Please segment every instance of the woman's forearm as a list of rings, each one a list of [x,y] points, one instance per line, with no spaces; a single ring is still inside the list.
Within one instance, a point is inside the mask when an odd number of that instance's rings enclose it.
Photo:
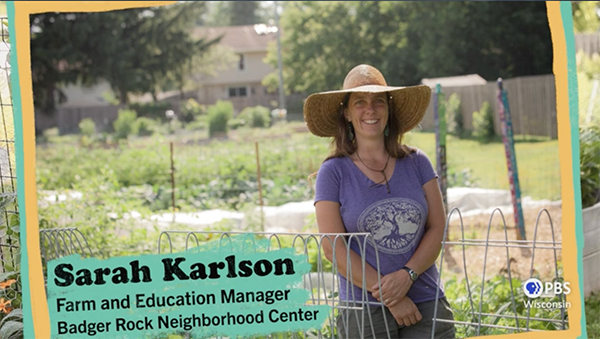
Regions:
[[[338,238],[335,242],[335,250],[331,261],[334,262],[337,267],[337,271],[359,288],[365,288],[369,293],[373,291],[372,287],[378,285],[381,275],[378,274],[376,269],[364,260],[364,275],[365,281],[363,281],[363,259],[353,250],[348,248],[342,239]]]
[[[442,200],[442,196],[436,179],[432,179],[423,186],[427,202],[429,209],[426,224],[425,232],[415,252],[406,265],[408,267],[419,274],[422,273],[434,264],[441,250],[446,221],[445,211]]]
[[[426,230],[417,248],[411,258],[405,265],[420,275],[422,273],[434,264],[439,255],[442,246],[441,242],[442,242],[444,228],[440,230],[439,228],[437,229],[430,229]]]

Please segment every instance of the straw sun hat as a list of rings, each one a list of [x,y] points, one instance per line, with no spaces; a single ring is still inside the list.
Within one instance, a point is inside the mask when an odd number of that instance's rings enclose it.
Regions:
[[[419,124],[425,114],[431,98],[431,89],[427,86],[394,87],[388,86],[380,71],[370,65],[359,65],[352,69],[347,75],[344,81],[342,90],[317,93],[310,95],[305,101],[303,110],[305,120],[310,131],[315,135],[323,137],[332,137],[336,135],[341,104],[347,93],[356,92],[378,93],[388,92],[391,97],[390,105],[394,116],[397,120],[400,127],[400,133],[405,133],[411,130]]]

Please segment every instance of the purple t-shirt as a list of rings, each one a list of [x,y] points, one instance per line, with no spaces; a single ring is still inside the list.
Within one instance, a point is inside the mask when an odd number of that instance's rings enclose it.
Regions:
[[[401,269],[409,260],[415,251],[424,233],[428,212],[428,206],[422,186],[437,176],[428,157],[422,151],[418,150],[402,159],[397,159],[393,174],[389,179],[390,195],[384,182],[377,185],[370,179],[347,157],[329,159],[322,164],[317,174],[315,203],[319,201],[331,201],[339,203],[341,216],[347,233],[372,233],[372,240],[364,247],[365,237],[357,237],[349,245],[359,255],[364,251],[366,255],[366,262],[376,268],[377,264],[373,241],[376,245],[379,261],[380,273],[385,275]],[[435,264],[419,276],[407,294],[414,303],[435,300],[439,273]],[[340,274],[340,300],[363,301],[362,289],[347,281]],[[444,296],[443,289],[440,288],[439,298]],[[376,301],[369,292],[369,300]],[[347,286],[354,289],[347,291]]]

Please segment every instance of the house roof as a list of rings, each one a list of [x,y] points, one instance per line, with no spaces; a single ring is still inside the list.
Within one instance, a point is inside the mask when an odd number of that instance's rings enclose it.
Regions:
[[[421,80],[421,83],[434,89],[438,83],[443,87],[457,87],[477,85],[483,85],[488,84],[486,80],[477,74],[468,74],[470,75],[454,76],[450,77],[432,78],[425,78]]]
[[[229,46],[236,52],[246,52],[267,51],[268,42],[276,40],[276,28],[272,29],[263,25],[248,25],[245,26],[211,27],[197,27],[193,30],[192,35],[195,38],[213,39],[223,35],[220,42],[223,45]]]

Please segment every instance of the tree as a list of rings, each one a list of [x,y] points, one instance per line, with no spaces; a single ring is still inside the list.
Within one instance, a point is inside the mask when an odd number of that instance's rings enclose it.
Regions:
[[[441,76],[449,76],[476,73],[490,81],[501,77],[508,78],[518,76],[552,73],[552,43],[548,24],[545,3],[536,2],[441,2],[426,4],[417,2],[412,4],[413,15],[408,28],[415,37],[410,40],[419,51],[418,75]]]
[[[354,66],[360,63],[377,64],[383,56],[377,53],[392,42],[385,34],[390,31],[397,31],[392,18],[383,18],[384,14],[378,15],[375,10],[381,6],[379,2],[313,2],[312,1],[283,3],[284,9],[280,22],[282,33],[282,60],[286,91],[296,92],[311,92],[339,88],[347,72]],[[267,59],[272,66],[277,67],[276,45],[271,45]],[[277,76],[275,72],[263,81],[270,88],[276,88]],[[373,21],[381,25],[379,32],[367,31],[366,27]],[[358,18],[366,12],[373,16],[361,23]],[[375,34],[382,39],[374,39]]]
[[[170,85],[181,89],[186,74],[190,72],[192,65],[191,59],[205,53],[217,40],[209,41],[193,39],[189,33],[195,21],[205,9],[204,2],[185,2],[162,7],[142,8],[96,13],[46,13],[33,15],[31,22],[33,32],[31,40],[32,72],[35,106],[48,113],[52,113],[56,104],[55,93],[59,92],[59,101],[64,99],[57,86],[72,83],[90,85],[102,80],[108,81],[122,104],[127,103],[129,94],[156,93]]]
[[[207,5],[207,11],[201,17],[198,24],[202,26],[214,27],[229,26],[230,24],[230,1],[209,1]]]
[[[528,2],[382,2],[286,2],[281,20],[283,69],[286,91],[311,93],[340,87],[347,72],[359,63],[372,64],[381,70],[390,84],[413,85],[419,83],[422,78],[459,75],[477,73],[489,80],[536,74],[548,74],[552,72],[552,45],[544,3]],[[263,83],[272,89],[276,88],[277,76],[275,72],[264,79]],[[272,45],[267,60],[273,67],[277,67],[276,46]]]
[[[234,67],[239,59],[239,55],[235,53],[231,47],[223,45],[215,45],[205,52],[190,59],[190,64],[189,66],[192,71],[184,78],[183,89],[188,90],[196,90],[206,79],[214,77],[221,71]]]
[[[203,17],[200,24],[204,26],[218,27],[225,26],[233,26],[252,25],[260,23],[266,23],[274,14],[270,14],[269,11],[270,4],[258,1],[213,1],[209,3],[208,11]]]
[[[573,1],[573,7],[572,5],[573,15],[573,21],[574,31],[577,33],[590,33],[597,32],[600,28],[600,16],[599,18],[600,9],[599,7],[600,3],[597,1]]]
[[[260,23],[261,21],[257,15],[257,11],[259,6],[258,1],[231,1],[230,24],[232,26],[252,25]]]

